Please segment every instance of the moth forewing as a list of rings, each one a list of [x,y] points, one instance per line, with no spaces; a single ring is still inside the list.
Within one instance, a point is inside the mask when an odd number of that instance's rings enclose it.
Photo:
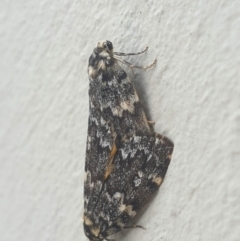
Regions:
[[[140,54],[144,53],[147,49],[136,54],[132,53],[126,54],[117,52],[113,52],[113,44],[109,41],[104,41],[98,43],[89,59],[88,71],[89,79],[89,115],[87,145],[86,150],[84,193],[84,230],[87,237],[92,241],[112,240],[107,237],[124,229],[141,226],[129,226],[128,223],[149,200],[158,189],[162,182],[168,168],[173,150],[173,143],[166,137],[152,131],[135,89],[132,83],[125,72],[119,64],[119,57],[123,56]],[[133,68],[141,68],[146,69],[152,67],[156,62],[149,66],[143,67],[135,66],[124,60],[120,60]]]

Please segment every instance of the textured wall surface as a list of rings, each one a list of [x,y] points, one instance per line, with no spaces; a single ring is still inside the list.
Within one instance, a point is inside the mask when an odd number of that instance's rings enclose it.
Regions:
[[[157,57],[158,63],[156,67],[147,71],[136,70],[134,81],[149,119],[156,121],[155,131],[167,135],[175,144],[173,158],[163,184],[155,198],[138,220],[138,224],[145,226],[147,230],[130,230],[114,236],[115,240],[178,241],[240,241],[240,68],[240,4],[239,0],[167,1],[162,0],[102,1],[69,1],[65,0],[51,1],[41,1],[19,0],[14,3],[2,1],[0,13],[0,47],[1,51],[0,68],[0,166],[0,236],[2,241],[74,241],[87,240],[82,230],[84,161],[88,110],[88,79],[86,70],[89,56],[99,40],[112,40],[116,51],[132,52],[142,50],[148,45],[150,50],[143,56],[127,58],[126,60],[140,65],[149,64]]]

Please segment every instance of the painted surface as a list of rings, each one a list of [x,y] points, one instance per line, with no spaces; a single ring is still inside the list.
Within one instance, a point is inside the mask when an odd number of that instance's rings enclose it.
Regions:
[[[86,1],[27,1],[20,0],[13,4],[9,2],[2,3],[0,14],[0,47],[1,51],[0,68],[1,79],[0,84],[0,224],[1,240],[8,241],[72,241],[87,240],[83,233],[82,224],[83,200],[83,176],[88,109],[88,80],[86,71],[88,58],[98,41],[107,39],[113,42],[116,51],[132,52],[142,50],[148,45],[150,49],[146,55],[127,58],[126,60],[140,65],[150,64],[156,57],[158,61],[156,68],[146,71],[136,70],[134,81],[149,118],[155,121],[155,131],[166,135],[174,141],[175,146],[173,158],[163,184],[158,194],[136,222],[146,227],[146,231],[139,229],[127,231],[113,236],[118,240],[130,241],[134,240],[223,241],[238,241],[240,236],[240,143],[240,29],[240,1],[179,1]]]

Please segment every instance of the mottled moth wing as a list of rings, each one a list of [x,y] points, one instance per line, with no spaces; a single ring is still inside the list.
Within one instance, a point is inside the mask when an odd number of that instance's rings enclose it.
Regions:
[[[114,159],[114,168],[108,179],[104,184],[103,191],[99,197],[99,201],[93,213],[94,220],[97,220],[103,236],[106,237],[125,228],[129,220],[135,216],[140,208],[144,206],[158,189],[162,182],[168,167],[173,149],[173,145],[171,141],[162,135],[156,134],[145,136],[134,136],[123,142]]]
[[[87,139],[86,151],[85,170],[84,193],[84,209],[86,213],[91,214],[91,212],[97,204],[104,180],[104,177],[108,163],[111,151],[113,149],[114,139],[114,135],[111,130],[111,126],[102,118],[101,113],[93,104],[90,98],[89,109],[88,134]]]
[[[100,109],[102,117],[109,123],[112,123],[114,131],[119,139],[123,138],[126,136],[133,136],[136,132],[147,133],[151,133],[149,126],[145,113],[142,107],[138,96],[134,87],[132,83],[127,76],[126,72],[119,65],[117,60],[113,59],[109,59],[109,66],[102,59],[102,57],[96,54],[95,58],[92,56],[90,57],[89,70],[90,83],[89,88],[89,95],[93,102],[94,106]]]
[[[84,230],[87,237],[92,241],[98,241],[107,240],[108,236],[121,230],[127,227],[128,221],[135,216],[138,210],[149,200],[160,185],[166,173],[170,161],[173,148],[173,143],[164,136],[154,133],[150,128],[137,94],[132,83],[127,76],[126,72],[119,66],[118,61],[113,54],[113,47],[111,42],[107,41],[98,43],[89,60],[88,72],[89,76],[89,96],[90,102],[87,146],[86,155],[84,191],[85,200],[84,205]]]

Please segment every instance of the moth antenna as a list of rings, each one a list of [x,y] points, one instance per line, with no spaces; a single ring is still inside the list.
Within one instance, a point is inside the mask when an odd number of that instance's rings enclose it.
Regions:
[[[136,53],[127,53],[117,52],[113,52],[114,55],[121,56],[126,56],[135,55],[139,55],[147,51],[148,49],[148,45],[144,50]]]

